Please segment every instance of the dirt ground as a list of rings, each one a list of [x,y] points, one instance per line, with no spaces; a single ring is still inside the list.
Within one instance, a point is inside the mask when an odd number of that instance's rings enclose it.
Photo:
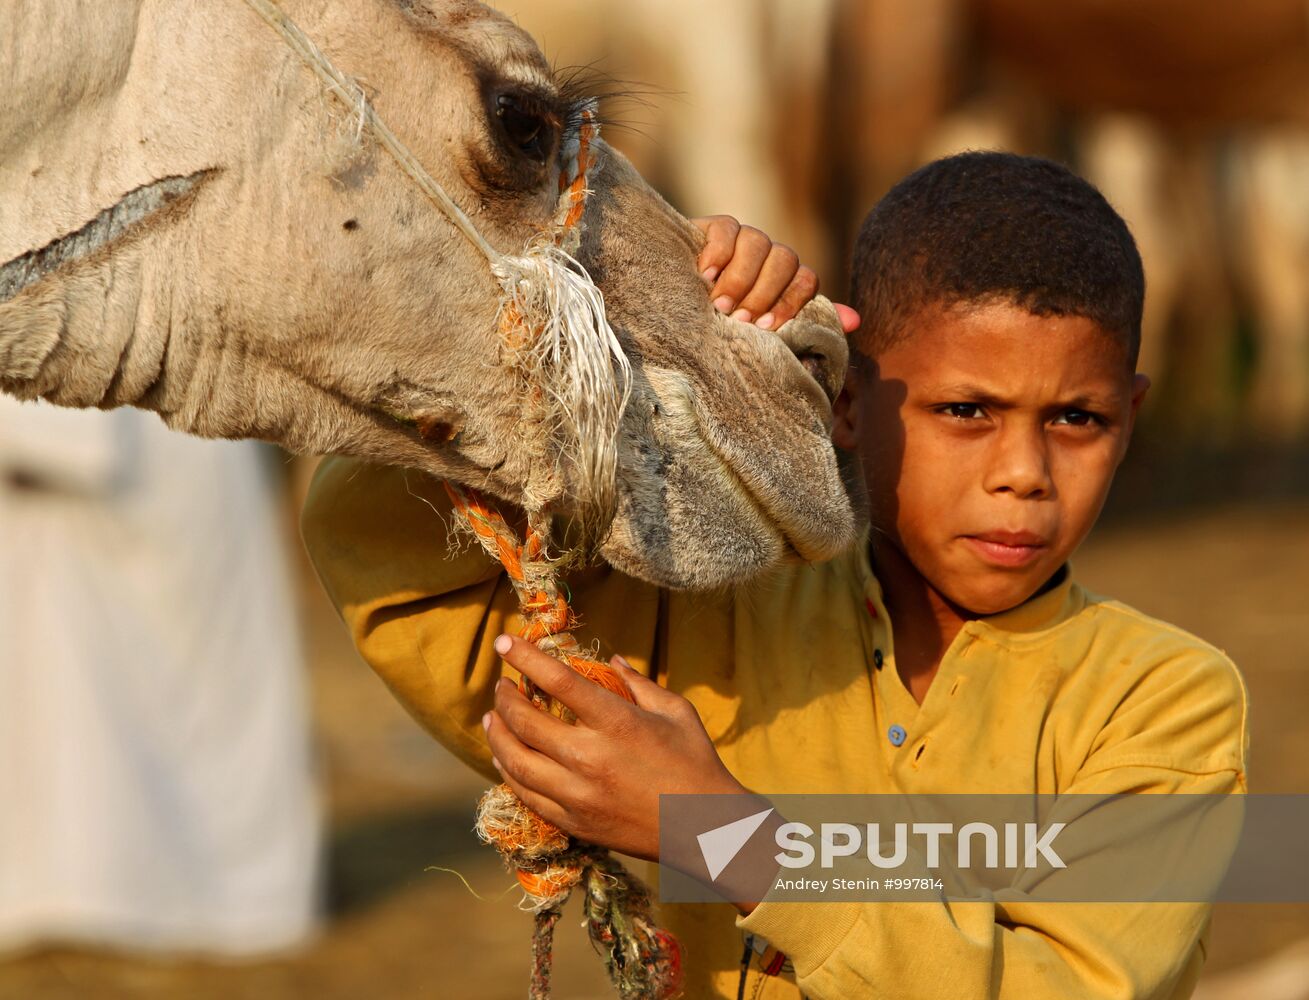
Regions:
[[[330,608],[314,589],[307,591],[306,612],[313,662],[314,708],[330,825],[327,916],[319,939],[298,953],[250,963],[143,960],[61,948],[35,952],[0,964],[0,1000],[212,998],[261,1000],[448,997],[513,998],[524,996],[530,917],[516,910],[512,880],[470,833],[474,802],[484,786],[480,778],[465,773],[404,714],[352,651]],[[1309,522],[1309,504],[1251,504],[1123,522],[1099,529],[1073,560],[1082,583],[1176,623],[1224,648],[1243,669],[1252,698],[1252,791],[1309,792]],[[1309,934],[1309,906],[1222,905],[1215,912],[1209,970],[1223,970],[1260,957]],[[610,996],[573,910],[560,926],[556,978],[559,996],[583,1000]],[[485,900],[476,899],[456,876],[433,867],[456,868]]]

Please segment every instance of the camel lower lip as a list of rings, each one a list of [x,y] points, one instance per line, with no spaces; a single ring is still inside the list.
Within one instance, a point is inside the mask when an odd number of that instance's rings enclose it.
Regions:
[[[963,536],[965,541],[986,561],[996,565],[1010,567],[1023,566],[1035,560],[1045,547],[1041,545],[1010,545],[986,540],[971,536]]]

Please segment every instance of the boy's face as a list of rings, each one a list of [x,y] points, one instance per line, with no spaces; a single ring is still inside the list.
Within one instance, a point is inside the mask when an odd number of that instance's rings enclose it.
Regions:
[[[839,447],[859,451],[877,540],[895,545],[936,592],[975,614],[995,614],[1025,601],[1053,574],[1089,532],[1102,507],[1150,380],[1128,371],[1123,342],[1084,317],[1038,317],[1013,304],[989,303],[945,309],[934,305],[915,314],[901,343],[883,352],[868,373],[852,373],[836,406],[833,440]]]

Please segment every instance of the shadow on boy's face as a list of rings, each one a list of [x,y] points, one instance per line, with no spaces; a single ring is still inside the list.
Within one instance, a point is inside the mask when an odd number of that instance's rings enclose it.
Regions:
[[[1129,370],[1123,340],[1082,316],[1038,316],[1008,302],[921,309],[907,324],[906,337],[851,374],[836,405],[832,440],[839,447],[859,453],[876,543],[893,545],[912,569],[944,597],[975,614],[994,614],[1023,602],[1054,574],[1090,531],[1103,506],[1150,380]]]

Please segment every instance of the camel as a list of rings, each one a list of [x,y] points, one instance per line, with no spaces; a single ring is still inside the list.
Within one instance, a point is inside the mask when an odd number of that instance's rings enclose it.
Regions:
[[[1309,124],[1309,22],[1302,0],[1257,0],[1236,6],[1215,0],[1069,0],[1055,5],[1032,0],[928,0],[913,6],[872,0],[843,10],[832,91],[845,100],[844,123],[855,128],[851,144],[860,170],[849,173],[862,201],[870,202],[918,162],[942,119],[969,90],[1011,91],[1016,80],[1048,101],[1083,114],[1128,113],[1193,133],[1249,122]]]
[[[516,254],[553,224],[562,156],[586,95],[559,85],[535,43],[509,19],[472,0],[284,0],[282,8],[360,88],[360,108],[340,103],[242,0],[126,2],[5,0],[0,28],[0,290],[0,391],[74,407],[136,406],[157,412],[172,429],[207,437],[264,439],[301,454],[337,453],[405,466],[473,486],[531,511],[576,518],[603,507],[591,540],[600,557],[624,572],[670,587],[713,587],[751,577],[783,558],[828,559],[854,540],[856,508],[828,438],[832,402],[844,379],[846,347],[834,309],[820,297],[774,334],[718,315],[695,268],[700,233],[647,185],[624,157],[598,139],[577,264],[598,286],[619,353],[593,386],[596,406],[625,402],[607,441],[571,441],[569,415],[539,404],[543,386],[525,386],[496,324],[501,294],[487,261],[362,127],[370,112],[398,135],[495,253]],[[577,452],[612,450],[608,483]]]

